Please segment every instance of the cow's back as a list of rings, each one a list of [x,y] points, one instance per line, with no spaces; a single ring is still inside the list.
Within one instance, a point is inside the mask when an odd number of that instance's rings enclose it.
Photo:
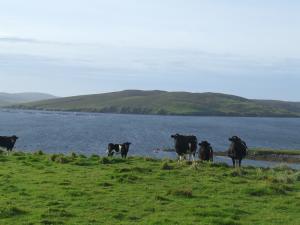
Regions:
[[[231,143],[231,144],[228,151],[228,156],[232,158],[242,158],[246,157],[247,153],[247,146],[243,143]]]
[[[187,154],[189,152],[193,153],[196,152],[197,148],[197,138],[194,136],[185,136],[181,135],[179,136],[178,136],[175,142],[175,149],[176,153],[180,155],[185,154]]]
[[[12,150],[15,144],[16,140],[17,139],[13,139],[13,137],[4,136],[0,136],[0,147],[6,148],[8,150]]]

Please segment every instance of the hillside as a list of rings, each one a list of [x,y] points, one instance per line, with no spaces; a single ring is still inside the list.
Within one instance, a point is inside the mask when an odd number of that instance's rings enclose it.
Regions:
[[[278,224],[292,225],[299,224],[300,176],[299,172],[283,167],[272,169],[265,169],[250,167],[246,167],[239,170],[233,169],[223,164],[215,164],[198,162],[192,165],[168,160],[159,160],[150,158],[132,157],[127,159],[99,157],[98,155],[87,156],[74,154],[66,155],[47,155],[40,151],[35,153],[28,153],[16,152],[9,156],[0,153],[1,196],[0,201],[0,224],[10,225],[23,224],[84,224],[127,225],[131,224],[142,225],[172,225],[179,224],[190,225],[194,224],[205,225],[213,224],[228,225],[237,225],[256,224],[273,225]]]
[[[47,94],[41,93],[30,92],[26,92],[24,93],[17,93],[13,94],[7,93],[0,93],[0,106],[6,106],[14,104],[26,103],[31,102],[43,100],[46,100],[56,98],[55,96]]]
[[[113,113],[142,114],[180,115],[224,116],[258,116],[281,117],[300,117],[300,102],[289,102],[265,100],[256,100],[248,99],[236,96],[216,93],[199,93],[177,92],[154,91],[126,90],[124,91],[91,95],[69,97],[16,105],[12,107],[14,108],[48,110],[69,111],[81,111],[90,112]]]

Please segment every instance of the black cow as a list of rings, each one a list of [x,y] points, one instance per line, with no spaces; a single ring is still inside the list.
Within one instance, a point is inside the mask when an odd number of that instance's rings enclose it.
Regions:
[[[122,144],[121,153],[121,157],[123,158],[127,158],[127,153],[128,155],[129,148],[131,144],[132,143],[126,142]]]
[[[203,142],[199,143],[200,148],[199,151],[199,159],[203,161],[213,161],[213,150],[210,143],[206,141],[201,141]]]
[[[247,146],[245,142],[243,140],[236,136],[232,136],[234,137],[229,138],[229,140],[231,143],[231,144],[228,150],[228,156],[232,159],[233,165],[233,167],[236,167],[236,160],[238,160],[238,164],[240,168],[241,167],[241,163],[242,159],[246,157],[247,153]]]
[[[108,148],[107,150],[108,156],[113,156],[115,152],[116,153],[121,153],[121,157],[124,158],[126,158],[129,150],[129,146],[132,144],[128,142],[126,142],[122,144],[116,144],[110,143],[108,144]]]
[[[175,150],[180,161],[182,158],[186,158],[186,155],[189,155],[189,161],[192,156],[193,161],[195,160],[195,156],[197,149],[197,140],[196,136],[186,136],[178,134],[174,134],[176,135],[171,135],[171,138],[173,138],[175,142]]]
[[[0,136],[0,147],[5,148],[7,148],[5,149],[9,152],[12,151],[16,142],[16,141],[18,138],[18,137],[14,135],[9,137],[7,136]]]

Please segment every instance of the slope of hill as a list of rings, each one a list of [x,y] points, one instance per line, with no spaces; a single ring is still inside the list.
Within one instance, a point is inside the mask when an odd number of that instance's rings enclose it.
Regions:
[[[15,104],[31,102],[35,101],[46,100],[56,98],[55,96],[47,94],[42,93],[26,92],[24,93],[17,93],[13,94],[7,93],[0,93],[0,106],[5,106]]]
[[[259,116],[282,117],[300,117],[300,102],[287,102],[267,100],[253,100],[231,95],[215,93],[197,93],[179,92],[153,91],[126,90],[124,91],[91,95],[69,97],[16,105],[12,108],[47,110],[70,111],[98,112],[107,113],[145,114],[178,115],[191,115],[214,116]]]

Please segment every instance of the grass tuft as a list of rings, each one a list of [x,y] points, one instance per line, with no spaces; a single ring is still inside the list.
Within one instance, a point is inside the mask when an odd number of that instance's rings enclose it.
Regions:
[[[112,187],[113,185],[113,184],[108,182],[104,182],[100,184],[101,186],[105,188]]]
[[[130,174],[124,174],[122,175],[118,175],[117,178],[118,182],[123,183],[135,183],[140,180],[141,180],[141,178],[137,176]]]
[[[54,154],[50,156],[50,160],[57,163],[65,164],[71,162],[72,160],[71,158],[62,154]]]
[[[167,198],[159,195],[155,195],[155,200],[158,201],[171,201]]]
[[[39,151],[34,152],[34,155],[44,155],[45,153],[41,150],[37,150]]]
[[[183,197],[187,198],[191,198],[193,197],[193,193],[191,188],[180,188],[182,189],[171,190],[167,193],[170,194],[171,194],[175,196]]]
[[[249,187],[244,189],[244,193],[251,196],[255,197],[266,196],[264,195],[269,195],[270,193],[269,189],[267,187],[263,186],[264,187]]]
[[[161,169],[164,170],[170,170],[174,169],[174,166],[171,165],[167,162],[163,162],[161,166]]]

